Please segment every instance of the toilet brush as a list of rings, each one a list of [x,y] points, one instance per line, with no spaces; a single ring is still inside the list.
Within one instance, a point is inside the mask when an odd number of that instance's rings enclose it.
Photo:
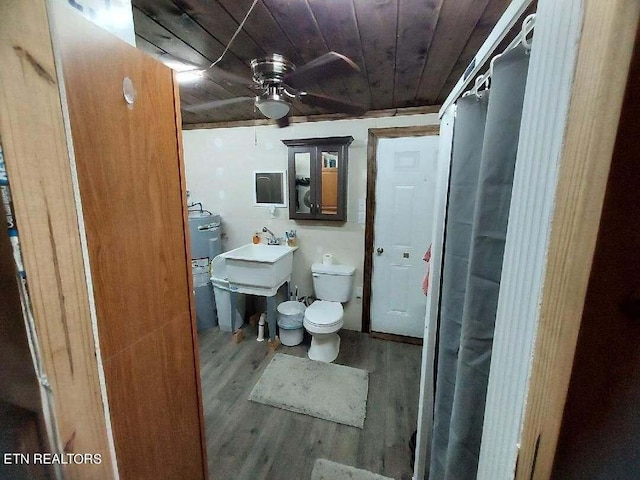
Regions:
[[[264,341],[265,320],[265,316],[266,316],[263,312],[260,316],[258,324],[258,334],[257,341],[261,342]]]

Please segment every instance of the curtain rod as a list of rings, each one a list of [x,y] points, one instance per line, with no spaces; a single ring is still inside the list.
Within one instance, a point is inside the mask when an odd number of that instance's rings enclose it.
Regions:
[[[442,118],[446,109],[456,101],[476,76],[481,68],[491,57],[500,44],[533,2],[533,0],[513,0],[509,5],[483,44],[478,51],[463,75],[458,81],[443,104],[439,112],[439,117]]]
[[[531,14],[524,19],[520,33],[514,39],[505,49],[502,53],[495,55],[491,60],[489,68],[483,75],[479,75],[476,79],[473,87],[461,95],[461,98],[470,95],[478,95],[479,89],[485,86],[485,90],[489,88],[490,80],[493,75],[494,62],[503,55],[521,44],[522,44],[528,52],[531,48],[531,42],[527,37],[534,31],[536,14]]]

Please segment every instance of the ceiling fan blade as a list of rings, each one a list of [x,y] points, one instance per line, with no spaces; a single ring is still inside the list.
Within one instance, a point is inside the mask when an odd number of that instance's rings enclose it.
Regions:
[[[198,113],[212,109],[223,107],[234,104],[244,102],[250,101],[254,101],[256,99],[253,97],[235,97],[232,98],[207,102],[195,105],[185,106],[184,110],[194,113]]]
[[[359,68],[352,60],[345,56],[336,52],[331,51],[326,54],[321,56],[285,75],[283,78],[284,83],[298,89],[305,84],[323,80],[329,77],[337,75],[355,72],[360,72]]]
[[[333,111],[337,111],[357,116],[364,114],[368,110],[366,107],[349,103],[322,95],[307,93],[305,92],[300,94],[298,98],[304,103],[313,106],[324,108]]]
[[[201,70],[205,69],[209,65],[204,65],[190,61],[180,57],[171,54],[166,52],[164,52],[159,55],[151,55],[153,56],[168,67],[178,71],[185,70],[185,67],[188,67],[193,70]]]
[[[276,120],[276,123],[279,128],[281,128],[288,127],[290,124],[290,117],[287,115]]]
[[[217,67],[209,67],[204,70],[205,74],[214,80],[219,80],[228,84],[233,85],[240,85],[250,87],[254,87],[259,85],[252,78],[239,75]]]
[[[165,52],[165,53],[155,57],[169,67],[179,71],[186,71],[184,67],[188,67],[187,70],[196,70],[201,71],[207,76],[213,80],[223,82],[232,85],[237,85],[253,87],[258,85],[253,78],[233,73],[218,67],[212,67],[208,64],[206,65],[198,64]]]

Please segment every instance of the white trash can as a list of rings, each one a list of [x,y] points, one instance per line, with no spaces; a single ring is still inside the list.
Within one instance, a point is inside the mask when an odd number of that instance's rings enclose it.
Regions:
[[[223,258],[216,257],[212,265],[212,274],[210,278],[214,293],[219,329],[226,332],[232,332],[231,319],[231,298],[230,300],[231,291],[226,276],[226,272]],[[236,330],[243,326],[245,313],[245,295],[240,293],[236,293],[236,309],[234,319],[234,326]]]
[[[287,301],[279,304],[277,308],[278,314],[279,340],[284,346],[293,346],[298,345],[302,342],[304,334],[304,328],[303,326],[305,307],[301,302],[293,301]]]
[[[231,303],[230,296],[231,292],[228,286],[228,282],[212,279],[211,283],[213,287],[217,312],[219,329],[228,333],[232,331],[231,322]],[[245,294],[236,293],[236,308],[234,322],[234,327],[236,331],[244,325],[245,305]]]

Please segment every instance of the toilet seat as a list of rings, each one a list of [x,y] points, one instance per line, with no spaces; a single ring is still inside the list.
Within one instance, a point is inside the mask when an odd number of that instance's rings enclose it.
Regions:
[[[342,303],[318,300],[305,310],[304,326],[312,333],[325,333],[334,332],[340,329],[343,324],[343,308],[341,304]]]

